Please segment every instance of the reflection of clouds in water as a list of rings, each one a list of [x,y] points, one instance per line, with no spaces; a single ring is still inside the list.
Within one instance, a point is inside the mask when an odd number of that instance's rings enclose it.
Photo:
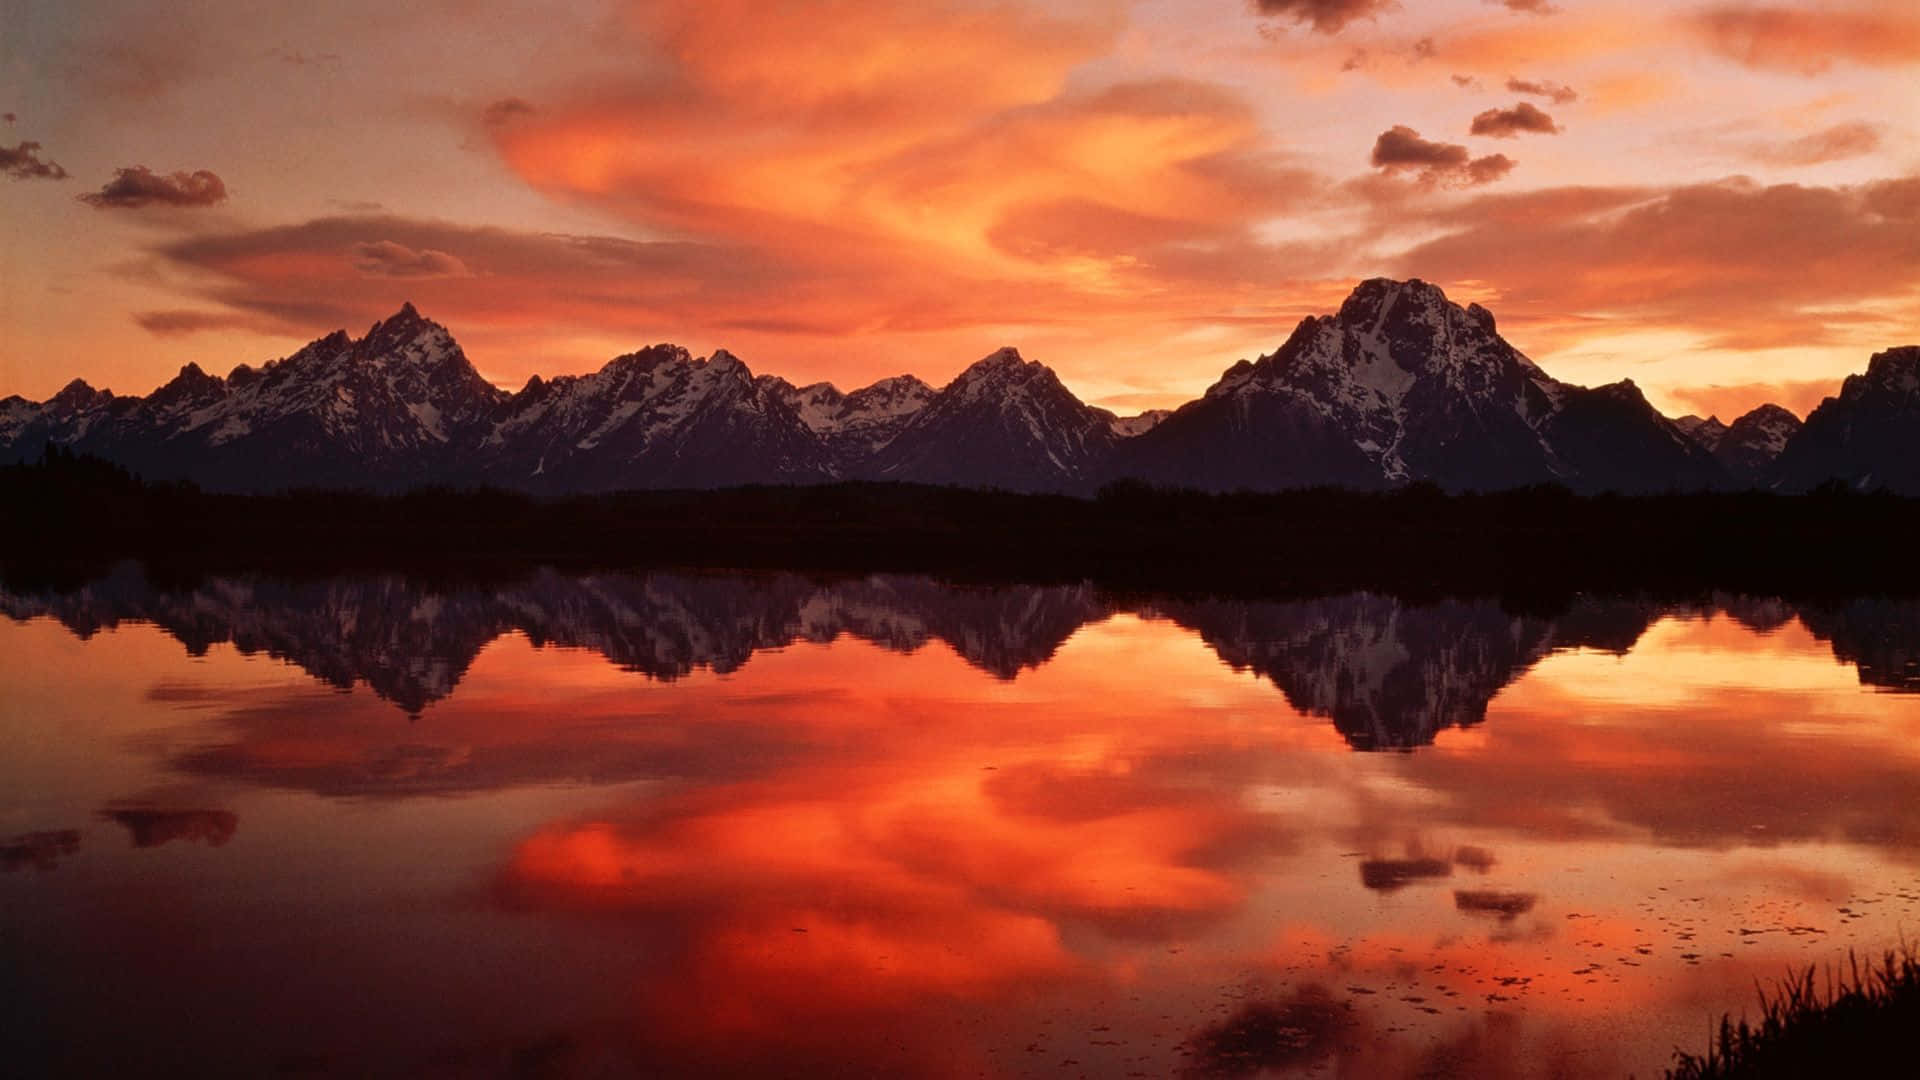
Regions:
[[[479,917],[604,937],[625,986],[617,1045],[665,1073],[889,1072],[944,1075],[994,1071],[981,1048],[1018,1049],[1031,1030],[965,1028],[955,1017],[1033,1020],[1039,1001],[1145,998],[1140,1015],[1171,1015],[1172,1039],[1202,1027],[1192,997],[1252,969],[1259,1002],[1192,1037],[1215,1076],[1300,1058],[1351,1075],[1502,1075],[1514,1059],[1554,1062],[1554,1024],[1664,1007],[1679,993],[1620,960],[1680,971],[1689,1010],[1730,982],[1729,970],[1684,967],[1633,908],[1670,876],[1705,875],[1739,893],[1820,896],[1849,880],[1821,860],[1850,871],[1907,851],[1920,819],[1910,800],[1915,699],[1853,694],[1822,699],[1857,719],[1810,741],[1790,720],[1810,699],[1789,687],[1724,694],[1715,662],[1785,654],[1833,673],[1829,652],[1789,619],[1762,641],[1732,620],[1644,623],[1653,606],[1609,604],[1520,617],[1474,602],[1417,615],[1395,602],[1351,597],[1209,608],[1214,653],[1158,611],[1053,640],[1088,593],[1029,593],[1019,606],[974,594],[965,619],[927,611],[942,591],[868,582],[862,625],[889,627],[874,645],[818,605],[802,621],[825,644],[765,656],[736,676],[650,684],[583,652],[537,652],[516,634],[478,655],[455,697],[410,723],[369,693],[189,684],[148,699],[190,737],[143,743],[165,769],[330,797],[302,802],[323,821],[347,797],[357,821],[472,806],[511,788],[663,781],[590,795],[560,817],[514,823]],[[1400,754],[1348,754],[1336,725],[1295,715],[1272,687],[1388,722],[1401,680],[1452,682],[1455,703],[1494,697],[1476,728]],[[753,657],[762,630],[752,586],[739,586],[714,618],[661,627],[581,618],[573,640],[619,641],[639,655]],[[216,842],[222,827],[209,797],[178,789],[105,811],[135,836]],[[1601,662],[1629,687],[1656,674],[1688,711],[1645,712],[1559,675]],[[516,1042],[530,1063],[590,1063],[603,1046]],[[1379,1039],[1294,1035],[1327,1004]],[[701,586],[634,578],[689,612]],[[1009,687],[979,659],[1041,656]],[[1072,614],[1027,639],[1014,608]],[[1553,652],[1574,640],[1633,645],[1624,657]],[[963,646],[883,652],[947,626]],[[1298,923],[1311,946],[1263,949],[1281,922]],[[1259,663],[1258,680],[1213,662],[1231,649]],[[1660,846],[1750,850],[1735,864]],[[1346,638],[1375,649],[1322,670]],[[1484,1012],[1527,1009],[1528,1023],[1508,1030]],[[1496,625],[1522,648],[1466,640]],[[405,650],[353,655],[402,670]],[[554,634],[567,620],[549,612],[520,616]],[[1073,1048],[1091,1074],[1114,1063]],[[1405,731],[1432,733],[1431,713],[1418,713]],[[1747,950],[1755,958],[1786,938],[1772,933]],[[243,863],[253,842],[209,863]],[[461,605],[416,605],[436,619]],[[815,602],[834,586],[804,583]]]
[[[1195,1077],[1222,1078],[1250,1076],[1269,1070],[1297,1069],[1318,1064],[1340,1053],[1353,1053],[1363,1041],[1374,1036],[1349,1004],[1337,1000],[1323,987],[1307,985],[1285,999],[1253,1001],[1242,1005],[1229,1018],[1192,1034],[1185,1043],[1193,1054],[1187,1073]]]
[[[1456,908],[1462,912],[1493,916],[1505,921],[1510,921],[1532,910],[1540,898],[1534,893],[1477,890],[1455,890],[1453,894]]]
[[[177,839],[201,842],[214,847],[224,846],[233,836],[237,828],[237,816],[229,811],[213,809],[170,810],[139,807],[125,807],[103,810],[100,816],[127,828],[134,846],[142,848],[160,846]]]
[[[56,869],[61,860],[78,853],[81,838],[78,830],[50,830],[22,834],[0,841],[0,871],[13,872],[31,869],[46,871]]]
[[[1361,862],[1359,867],[1361,882],[1368,889],[1380,891],[1394,891],[1415,882],[1448,877],[1452,872],[1452,864],[1445,860],[1434,858],[1408,858],[1404,859],[1375,859]]]

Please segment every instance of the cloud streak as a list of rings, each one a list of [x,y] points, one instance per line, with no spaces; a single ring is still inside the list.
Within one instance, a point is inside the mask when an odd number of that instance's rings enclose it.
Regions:
[[[1542,80],[1526,80],[1515,77],[1509,77],[1505,85],[1510,92],[1532,95],[1544,98],[1555,104],[1568,104],[1578,99],[1578,93],[1570,87],[1550,81]]]
[[[1895,68],[1920,60],[1920,11],[1902,0],[1857,3],[1813,10],[1778,5],[1725,4],[1689,16],[1686,24],[1709,50],[1724,58],[1752,68],[1790,72],[1808,76],[1821,74],[1837,64]]]
[[[1782,167],[1807,166],[1860,157],[1875,152],[1882,144],[1881,130],[1870,123],[1854,122],[1838,124],[1810,134],[1782,142],[1754,144],[1747,149],[1747,157],[1759,163]]]
[[[470,277],[473,273],[460,258],[446,252],[432,249],[416,249],[388,240],[355,243],[350,250],[349,259],[355,270],[365,276],[399,278]]]

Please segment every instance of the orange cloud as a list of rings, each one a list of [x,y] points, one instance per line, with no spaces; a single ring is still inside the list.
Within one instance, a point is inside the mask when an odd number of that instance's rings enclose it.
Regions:
[[[1479,185],[1499,179],[1514,167],[1515,162],[1500,153],[1473,159],[1465,146],[1423,139],[1417,131],[1404,125],[1397,125],[1377,137],[1371,156],[1372,165],[1387,173],[1414,172],[1424,184],[1458,186]],[[1476,119],[1476,134],[1481,124]]]
[[[1727,4],[1687,17],[1688,25],[1714,53],[1750,67],[1816,75],[1839,63],[1893,67],[1920,61],[1920,14],[1907,0],[1870,0],[1847,7],[1808,10],[1777,6]]]
[[[1549,114],[1528,102],[1522,101],[1507,109],[1490,109],[1477,114],[1471,123],[1470,134],[1501,138],[1511,138],[1526,132],[1549,134],[1557,134],[1562,131]]]
[[[1728,422],[1764,403],[1779,404],[1803,418],[1826,397],[1838,394],[1838,380],[1790,380],[1778,382],[1756,382],[1671,388],[1667,392],[1700,416],[1717,416]]]
[[[1631,190],[1575,189],[1474,202],[1431,216],[1461,226],[1449,234],[1420,245],[1396,259],[1400,273],[1438,280],[1494,283],[1500,294],[1494,310],[1521,320],[1537,314],[1589,316],[1645,328],[1674,328],[1704,334],[1719,348],[1757,348],[1861,340],[1894,332],[1871,307],[1875,302],[1911,303],[1920,284],[1913,252],[1920,249],[1920,219],[1913,214],[1917,188],[1911,180],[1885,181],[1853,187],[1767,186],[1738,178],[1655,193],[1636,200]]]
[[[1881,146],[1881,131],[1871,123],[1854,122],[1835,125],[1814,133],[1783,142],[1758,144],[1748,148],[1748,154],[1754,161],[1777,166],[1805,166],[1852,158],[1872,153]]]

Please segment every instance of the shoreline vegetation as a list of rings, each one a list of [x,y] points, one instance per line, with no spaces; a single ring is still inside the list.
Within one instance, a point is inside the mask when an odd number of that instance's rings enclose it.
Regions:
[[[1863,969],[1858,956],[1850,953],[1846,968],[1830,969],[1819,979],[1813,966],[1778,981],[1771,991],[1759,991],[1761,1014],[1758,1028],[1724,1015],[1704,1055],[1676,1051],[1676,1064],[1666,1072],[1667,1080],[1727,1080],[1745,1078],[1893,1075],[1912,1070],[1912,1033],[1920,1023],[1920,952],[1904,942],[1899,950],[1886,951],[1877,966],[1869,962]]]
[[[1803,597],[1920,591],[1920,499],[1828,489],[1805,495],[1754,493],[1585,496],[1554,487],[1452,495],[1423,485],[1380,494],[1318,488],[1277,494],[1209,494],[1120,483],[1091,498],[871,483],[542,497],[497,490],[424,490],[397,495],[317,491],[264,495],[209,494],[187,485],[153,485],[117,465],[54,448],[38,463],[0,467],[1,563],[13,576],[78,577],[118,560],[137,559],[159,573],[196,574],[236,570],[299,575],[375,569],[442,577],[499,576],[538,568],[774,570],[828,574],[919,573],[959,582],[1090,582],[1114,589],[1285,595],[1371,590],[1413,599],[1472,593],[1548,602],[1580,592],[1736,592]]]

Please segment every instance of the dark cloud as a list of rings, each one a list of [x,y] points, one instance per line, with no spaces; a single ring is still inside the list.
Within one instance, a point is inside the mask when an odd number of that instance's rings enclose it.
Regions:
[[[16,113],[11,112],[0,113],[0,119],[9,124],[14,123],[17,119]]]
[[[171,810],[144,808],[118,808],[101,812],[102,819],[115,822],[127,828],[134,846],[143,848],[160,846],[177,839],[202,842],[214,847],[224,846],[237,831],[237,816],[230,811],[205,809],[187,810]]]
[[[174,207],[206,207],[227,199],[227,188],[217,175],[208,170],[180,171],[169,174],[157,174],[143,165],[116,169],[114,177],[99,190],[78,196],[79,200],[97,208],[138,208],[154,205]]]
[[[1561,131],[1550,115],[1530,103],[1522,101],[1507,109],[1490,109],[1477,114],[1472,121],[1469,134],[1501,138],[1511,138],[1525,132],[1556,134]]]
[[[536,111],[533,105],[519,97],[510,97],[490,103],[483,111],[483,121],[490,126],[497,126],[511,121],[516,117],[531,114]]]
[[[1881,144],[1881,134],[1879,128],[1867,123],[1856,122],[1835,125],[1824,130],[1784,142],[1753,145],[1747,151],[1747,156],[1756,162],[1778,166],[1806,166],[1861,156],[1877,150]]]
[[[1544,16],[1558,13],[1560,9],[1545,0],[1486,0],[1487,3],[1495,4],[1506,7],[1510,11]]]
[[[1431,36],[1418,39],[1410,46],[1413,60],[1422,60],[1431,58],[1436,53],[1436,45],[1434,40]]]
[[[349,257],[354,268],[363,275],[378,277],[470,277],[473,273],[459,257],[440,250],[411,248],[389,240],[356,243],[350,250]]]
[[[1479,89],[1482,85],[1477,77],[1470,75],[1455,74],[1449,77],[1455,85],[1464,89]]]
[[[80,844],[80,834],[75,829],[37,832],[15,836],[0,842],[0,872],[13,872],[26,869],[51,870],[57,867],[61,859],[76,854]]]
[[[0,145],[0,171],[17,180],[26,179],[66,179],[69,174],[63,167],[49,160],[42,160],[37,152],[41,150],[40,142],[24,141],[11,148]],[[13,121],[13,114],[7,114],[8,123]]]
[[[1381,12],[1398,6],[1396,0],[1254,0],[1254,7],[1258,13],[1265,16],[1288,17],[1297,23],[1304,23],[1321,33],[1335,33],[1357,19],[1375,17]]]
[[[1556,104],[1570,103],[1578,98],[1578,92],[1564,85],[1544,80],[1524,80],[1517,77],[1509,77],[1505,87],[1511,92],[1533,95],[1545,98]]]
[[[1415,172],[1422,183],[1452,186],[1469,186],[1487,183],[1502,177],[1516,165],[1511,159],[1499,154],[1473,158],[1465,146],[1425,140],[1416,130],[1404,125],[1397,125],[1378,136],[1370,158],[1373,165],[1388,173]]]

